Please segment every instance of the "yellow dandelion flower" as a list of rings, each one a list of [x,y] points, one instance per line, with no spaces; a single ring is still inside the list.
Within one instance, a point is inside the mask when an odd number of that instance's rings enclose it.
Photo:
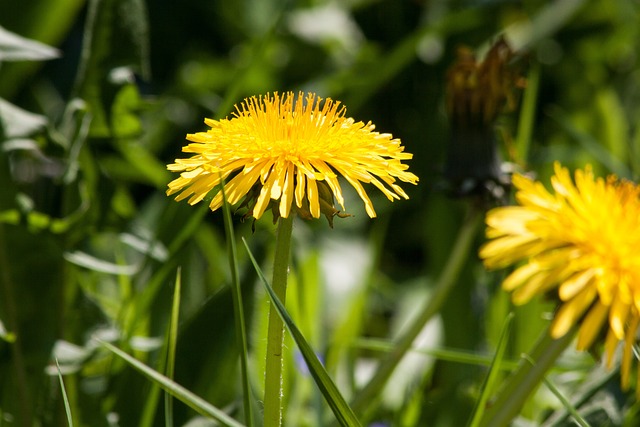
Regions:
[[[377,215],[362,183],[374,184],[389,200],[409,198],[395,180],[417,184],[418,177],[407,171],[408,166],[401,162],[412,158],[412,154],[405,152],[400,140],[387,133],[377,133],[372,123],[358,122],[345,116],[346,109],[340,102],[329,99],[323,100],[312,93],[306,94],[289,92],[281,95],[277,93],[245,99],[236,109],[231,119],[216,120],[204,119],[210,130],[187,135],[190,144],[183,147],[183,152],[194,154],[167,166],[170,171],[180,172],[180,177],[169,183],[168,195],[179,193],[175,200],[187,199],[191,205],[201,202],[210,191],[214,194],[209,206],[212,211],[221,207],[224,198],[219,186],[224,182],[224,193],[231,206],[244,199],[243,205],[249,207],[251,216],[258,219],[272,203],[278,204],[276,214],[286,218],[294,205],[302,216],[318,218],[321,213],[335,215],[338,211],[333,208],[333,196],[344,211],[344,199],[338,176],[342,175],[364,201],[367,214],[372,218]]]
[[[551,333],[554,338],[562,337],[575,325],[579,325],[577,346],[579,350],[589,349],[604,328],[607,332],[605,342],[607,365],[611,367],[616,347],[623,341],[621,372],[623,388],[628,388],[633,349],[640,320],[640,210],[640,188],[633,183],[610,176],[606,179],[594,177],[591,167],[576,171],[573,181],[568,170],[555,163],[555,175],[550,179],[554,192],[549,192],[542,184],[520,175],[513,176],[518,206],[498,207],[489,212],[486,217],[488,242],[480,249],[480,255],[488,269],[501,268],[515,264],[519,266],[503,281],[503,289],[511,291],[514,303],[524,304],[537,294],[556,291],[561,303],[551,326]]]

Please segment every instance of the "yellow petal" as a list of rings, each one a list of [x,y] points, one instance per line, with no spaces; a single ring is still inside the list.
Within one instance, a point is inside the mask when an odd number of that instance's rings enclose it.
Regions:
[[[630,306],[624,303],[620,298],[616,296],[610,308],[609,317],[610,328],[615,335],[618,340],[622,340],[625,334],[624,331],[624,327],[627,317],[629,313]]]
[[[587,269],[589,270],[582,271],[575,274],[567,280],[562,283],[559,288],[559,295],[562,301],[566,301],[572,298],[579,292],[583,289],[590,284],[596,272],[592,269]]]
[[[590,347],[598,335],[604,323],[607,319],[608,307],[597,301],[594,306],[583,319],[578,336],[577,347],[578,350],[585,350]]]
[[[592,288],[587,288],[574,297],[573,299],[563,304],[556,314],[551,327],[551,334],[553,338],[559,338],[565,335],[570,330],[572,326],[576,324],[578,318],[580,317],[593,301],[596,296],[596,291]]]

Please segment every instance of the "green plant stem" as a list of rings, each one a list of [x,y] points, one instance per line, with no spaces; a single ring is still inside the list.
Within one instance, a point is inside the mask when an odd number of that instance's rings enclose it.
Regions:
[[[507,381],[485,412],[480,427],[498,427],[507,426],[518,414],[530,394],[539,384],[560,355],[572,341],[575,330],[556,340],[550,337],[549,330],[545,330],[528,357],[522,360],[517,370],[507,378]]]
[[[264,427],[276,427],[281,425],[282,415],[282,356],[284,333],[284,324],[273,304],[271,304],[269,314],[266,361],[264,408]],[[279,300],[284,304],[286,299],[286,291],[293,218],[292,214],[287,218],[280,218],[277,231],[273,274],[272,287]]]
[[[381,363],[374,376],[352,401],[351,406],[355,413],[363,417],[374,402],[396,367],[410,348],[415,339],[423,329],[426,324],[441,308],[453,288],[460,273],[466,261],[483,213],[480,209],[472,206],[461,228],[448,261],[433,292],[414,321],[394,345],[394,348]]]

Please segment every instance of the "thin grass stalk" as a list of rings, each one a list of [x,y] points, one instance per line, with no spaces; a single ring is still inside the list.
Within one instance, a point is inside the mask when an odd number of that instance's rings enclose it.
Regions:
[[[181,270],[179,267],[176,276],[174,293],[167,344],[167,353],[165,370],[165,374],[169,379],[173,380],[175,367],[175,358],[177,343],[179,317],[181,294]],[[173,427],[173,400],[171,394],[166,391],[164,400],[165,402],[165,427]]]
[[[68,427],[73,427],[74,425],[70,405],[62,375],[57,357],[55,360],[61,391],[62,396],[66,415],[67,419]]]
[[[254,420],[252,406],[252,395],[248,369],[248,346],[242,294],[239,277],[237,254],[234,229],[229,206],[227,202],[223,184],[222,190],[225,201],[223,205],[223,213],[227,246],[227,251],[229,258],[232,283],[233,290],[232,295],[234,307],[234,315],[236,334],[236,340],[240,357],[241,372],[243,392],[243,406],[245,419],[245,423],[249,426],[254,426]]]
[[[556,397],[560,401],[576,423],[581,427],[590,427],[589,423],[579,414],[577,410],[555,385],[552,381],[545,377],[543,377],[543,382],[547,387]]]
[[[418,316],[404,333],[397,341],[392,352],[381,362],[374,376],[352,401],[351,406],[355,413],[363,417],[374,402],[393,372],[426,324],[433,316],[439,312],[456,282],[458,277],[466,262],[482,216],[482,211],[474,206],[471,206],[469,211],[460,230],[449,259],[437,283],[433,293],[429,297]]]
[[[514,313],[510,312],[503,327],[501,334],[494,357],[487,376],[483,385],[481,395],[477,402],[469,427],[477,427],[481,420],[488,400],[498,380],[498,376],[500,372],[505,352],[507,345]]]
[[[246,427],[229,416],[224,412],[193,393],[184,387],[163,375],[111,344],[94,337],[94,340],[106,348],[126,364],[131,366],[152,381],[194,410],[201,415],[212,419],[225,426],[234,427]]]
[[[527,77],[527,87],[525,91],[521,110],[518,122],[519,122],[516,139],[517,161],[526,167],[528,159],[530,144],[534,126],[538,91],[540,76],[540,66],[536,61],[532,65]]]
[[[271,304],[269,314],[265,376],[264,415],[264,427],[277,427],[281,426],[283,408],[282,375],[283,361],[282,357],[284,333],[284,325],[275,306]],[[286,291],[293,218],[292,214],[287,218],[280,218],[278,222],[274,260],[272,287],[279,300],[284,304],[286,299]]]

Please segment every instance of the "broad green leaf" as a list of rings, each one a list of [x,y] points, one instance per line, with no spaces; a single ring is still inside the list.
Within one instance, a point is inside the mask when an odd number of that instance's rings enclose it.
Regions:
[[[310,372],[316,383],[340,424],[348,427],[361,425],[353,412],[313,350],[287,312],[283,304],[278,298],[261,270],[252,254],[246,241],[243,238],[243,242],[250,257],[252,263],[272,302],[275,306],[279,314],[300,350]]]
[[[118,73],[122,74],[125,81],[123,86],[119,89],[113,101],[111,108],[111,125],[114,137],[119,138],[130,138],[139,136],[142,132],[142,126],[139,117],[139,112],[141,108],[141,99],[137,87],[131,82],[133,77],[129,69],[123,68],[114,71],[112,74]]]
[[[122,82],[118,77],[118,69],[130,68],[145,78],[149,76],[148,38],[148,26],[146,9],[143,0],[91,0],[89,7],[82,54],[81,65],[76,82],[77,94],[88,103],[92,114],[91,136],[106,137],[111,135],[110,122],[111,106]]]

